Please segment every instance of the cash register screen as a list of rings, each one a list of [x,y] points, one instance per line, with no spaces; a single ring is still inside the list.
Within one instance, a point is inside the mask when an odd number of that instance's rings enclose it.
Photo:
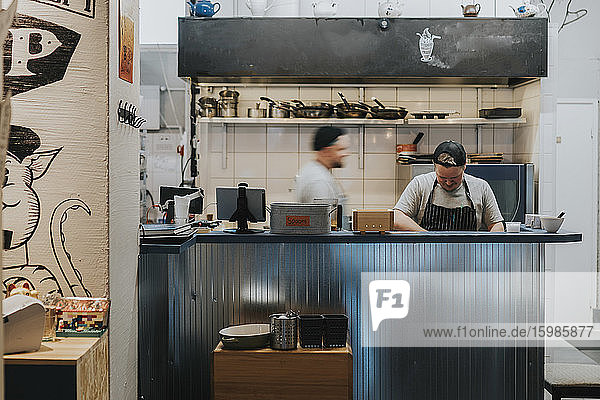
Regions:
[[[217,213],[217,218],[220,220],[229,220],[236,210],[237,209],[238,189],[237,187],[216,187]],[[261,188],[248,188],[246,190],[248,209],[257,220],[257,222],[262,222],[266,221],[266,202],[265,189]]]

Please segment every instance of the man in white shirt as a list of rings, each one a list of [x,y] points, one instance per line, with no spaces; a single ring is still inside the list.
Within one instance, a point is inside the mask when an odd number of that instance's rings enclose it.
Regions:
[[[348,155],[347,152],[349,145],[348,137],[342,129],[335,127],[325,126],[319,128],[315,133],[313,140],[313,149],[316,153],[316,158],[312,161],[303,166],[296,180],[296,197],[298,202],[303,203],[311,203],[316,199],[338,199],[338,204],[343,205],[345,201],[345,196],[341,186],[331,172],[332,168],[340,168],[344,166],[344,158]]]

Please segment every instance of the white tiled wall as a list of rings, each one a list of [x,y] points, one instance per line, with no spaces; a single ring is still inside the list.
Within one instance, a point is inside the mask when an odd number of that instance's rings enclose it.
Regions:
[[[205,181],[198,184],[207,191],[207,204],[214,202],[215,186],[234,185],[241,181],[267,188],[267,202],[295,200],[294,178],[301,166],[313,158],[312,137],[316,127],[311,125],[228,124],[226,166],[222,159],[222,125],[210,124],[205,144],[198,147],[207,151],[206,171],[200,171]],[[350,146],[345,168],[335,170],[334,174],[340,181],[348,197],[348,211],[354,207],[392,207],[397,200],[395,155],[397,144],[411,143],[419,132],[426,133],[419,145],[419,153],[432,153],[439,142],[450,139],[462,142],[468,153],[477,152],[477,137],[474,125],[460,126],[365,126],[364,168],[359,168],[359,126],[343,126],[350,138]],[[539,87],[534,84],[515,89],[482,89],[482,103],[483,107],[504,106],[524,106],[528,123],[519,129],[508,126],[483,127],[482,152],[503,152],[506,161],[535,161],[539,107]],[[462,117],[477,117],[477,88],[372,87],[363,89],[368,102],[373,95],[388,105],[402,105],[412,111],[423,109],[449,109],[459,111]],[[235,87],[240,93],[240,116],[262,95],[267,95],[276,100],[299,98],[304,101],[316,101],[339,102],[338,91],[342,91],[351,102],[359,99],[359,88],[277,86],[273,87]]]

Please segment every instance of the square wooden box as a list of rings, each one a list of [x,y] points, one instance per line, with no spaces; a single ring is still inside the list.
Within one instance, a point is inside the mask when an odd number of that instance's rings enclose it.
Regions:
[[[366,210],[362,209],[356,210],[353,210],[352,224],[353,226],[353,231],[357,231],[364,232],[369,231],[382,232],[394,230],[394,211],[389,209]]]
[[[281,400],[318,399],[323,400],[352,399],[352,352],[349,344],[344,348],[322,349],[305,349],[299,347],[295,350],[285,351],[269,349],[249,350],[224,350],[220,342],[213,353],[212,374],[213,399],[218,400],[246,400],[250,398],[263,400],[272,399]]]

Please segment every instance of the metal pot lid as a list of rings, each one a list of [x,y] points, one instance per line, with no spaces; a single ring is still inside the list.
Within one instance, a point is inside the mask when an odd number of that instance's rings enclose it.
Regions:
[[[225,336],[248,337],[267,334],[270,334],[270,324],[246,324],[242,325],[237,325],[224,328],[219,331],[219,334]]]
[[[239,92],[238,92],[235,90],[227,90],[227,89],[219,92],[219,95],[223,98],[230,98],[237,99],[239,96]]]

